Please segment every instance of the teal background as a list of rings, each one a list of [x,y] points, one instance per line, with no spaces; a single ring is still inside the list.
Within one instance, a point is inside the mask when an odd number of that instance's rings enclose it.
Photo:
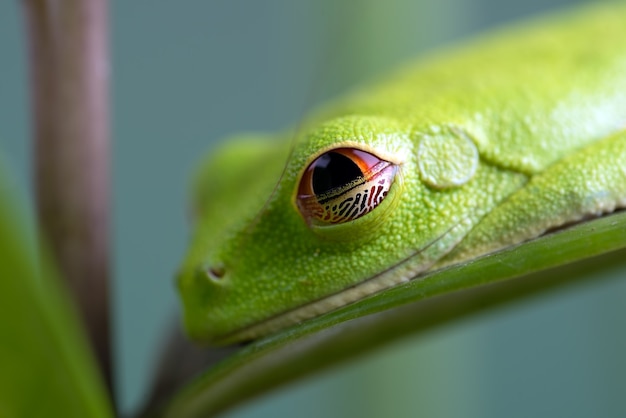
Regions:
[[[123,409],[128,412],[141,403],[165,333],[178,309],[172,278],[187,245],[186,187],[195,162],[220,138],[241,131],[275,131],[296,124],[308,107],[377,75],[425,50],[463,38],[484,28],[543,11],[567,2],[474,0],[354,2],[272,0],[263,2],[241,1],[132,2],[119,0],[111,2],[113,118],[114,309],[118,395]],[[231,412],[228,416],[370,417],[391,416],[466,417],[587,416],[626,417],[626,335],[625,331],[626,267],[608,276],[522,301],[405,340],[346,365],[292,385]],[[0,146],[28,201],[30,134],[25,52],[19,2],[0,2]]]

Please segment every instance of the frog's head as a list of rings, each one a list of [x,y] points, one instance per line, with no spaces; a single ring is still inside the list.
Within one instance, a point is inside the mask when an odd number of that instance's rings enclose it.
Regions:
[[[331,120],[304,134],[299,141],[247,141],[231,143],[203,166],[196,185],[195,202],[196,227],[191,248],[177,280],[184,304],[186,328],[192,337],[200,341],[224,343],[252,339],[326,312],[403,281],[426,269],[452,247],[467,230],[464,214],[450,189],[467,182],[476,172],[478,157],[472,142],[452,131],[420,130],[418,142],[410,128],[388,118],[347,116]],[[455,136],[467,159],[456,178],[429,159],[428,152],[436,151],[442,135]],[[430,137],[436,140],[424,148]]]

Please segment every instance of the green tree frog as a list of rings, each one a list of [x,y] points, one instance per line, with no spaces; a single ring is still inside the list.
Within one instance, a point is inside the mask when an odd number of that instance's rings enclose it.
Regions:
[[[305,119],[295,137],[253,138],[230,141],[202,164],[195,186],[194,210],[196,221],[192,243],[177,280],[184,307],[184,322],[191,337],[199,341],[223,344],[254,339],[322,314],[408,280],[418,280],[422,273],[474,258],[537,237],[555,228],[626,207],[626,5],[598,6],[510,28],[430,56],[394,73],[390,78],[358,90],[327,105]]]

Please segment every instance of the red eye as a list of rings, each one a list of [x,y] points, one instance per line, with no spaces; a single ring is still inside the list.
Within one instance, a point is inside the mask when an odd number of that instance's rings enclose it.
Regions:
[[[358,149],[348,148],[338,148],[327,152],[321,155],[308,166],[300,182],[297,197],[297,205],[306,221],[318,225],[342,223],[356,219],[366,214],[379,205],[386,196],[393,181],[397,166],[374,155]]]

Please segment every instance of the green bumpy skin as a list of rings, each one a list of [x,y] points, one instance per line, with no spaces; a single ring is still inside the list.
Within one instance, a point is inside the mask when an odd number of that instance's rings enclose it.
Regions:
[[[502,31],[420,61],[383,82],[358,91],[323,108],[305,121],[296,138],[259,139],[230,142],[203,164],[195,185],[195,233],[178,279],[188,333],[198,341],[223,344],[257,338],[419,276],[422,272],[467,260],[539,236],[552,228],[626,207],[626,7],[613,5],[591,8]],[[342,147],[365,150],[399,167],[386,198],[368,214],[348,222],[325,226],[305,221],[296,204],[296,194],[306,167],[326,151]]]

